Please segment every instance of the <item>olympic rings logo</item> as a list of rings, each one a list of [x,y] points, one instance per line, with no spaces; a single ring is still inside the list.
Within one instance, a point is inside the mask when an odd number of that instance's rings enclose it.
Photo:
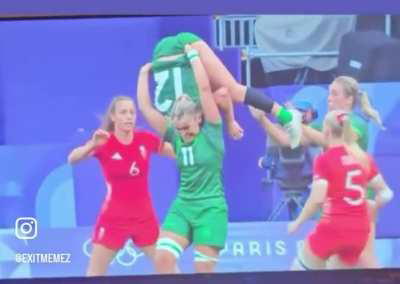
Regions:
[[[111,263],[112,264],[117,263],[122,266],[128,267],[129,266],[133,266],[137,261],[140,257],[144,256],[144,253],[136,251],[133,246],[133,241],[129,240],[122,249],[118,251],[118,252]],[[88,257],[92,256],[91,255],[90,250],[91,252],[91,239],[88,239],[83,243],[82,248],[84,254]]]

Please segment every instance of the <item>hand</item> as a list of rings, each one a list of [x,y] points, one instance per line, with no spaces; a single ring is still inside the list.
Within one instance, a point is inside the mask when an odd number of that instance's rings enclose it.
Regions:
[[[299,229],[300,225],[297,221],[293,221],[288,224],[288,228],[287,229],[289,234],[293,234],[295,232]]]
[[[102,145],[106,143],[108,140],[110,136],[110,133],[102,129],[97,129],[94,133],[92,137],[91,142],[92,142],[94,147],[97,147]]]
[[[238,123],[235,120],[230,123],[228,123],[228,131],[230,135],[234,140],[238,140],[242,138],[244,134],[244,131]]]
[[[261,110],[258,109],[251,106],[249,106],[249,110],[251,114],[253,117],[254,118],[259,121],[265,116],[265,113]]]
[[[140,72],[141,73],[147,73],[151,71],[152,65],[150,62],[145,64],[141,67]]]

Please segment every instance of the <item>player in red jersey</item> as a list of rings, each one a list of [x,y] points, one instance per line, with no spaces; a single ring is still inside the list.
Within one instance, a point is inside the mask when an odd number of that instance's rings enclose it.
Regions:
[[[375,208],[379,207],[390,201],[393,195],[380,174],[372,158],[359,148],[353,141],[352,132],[348,113],[343,111],[332,111],[327,114],[324,123],[323,132],[329,145],[326,151],[317,157],[314,163],[314,178],[310,196],[298,218],[287,226],[290,234],[296,231],[302,223],[311,217],[322,204],[323,214],[314,230],[307,238],[304,245],[300,250],[292,268],[296,270],[315,269],[324,269],[329,258],[331,268],[348,268],[355,267],[367,242],[369,233],[371,216],[365,196],[367,185],[376,192],[375,202]]]
[[[148,256],[153,258],[155,251],[155,246],[159,233],[159,224],[153,208],[148,188],[149,159],[151,154],[158,153],[173,156],[172,147],[168,144],[163,144],[158,137],[147,131],[140,131],[135,129],[136,117],[136,109],[133,101],[130,97],[118,96],[113,99],[110,105],[101,129],[96,130],[92,137],[85,145],[76,148],[68,155],[68,161],[72,164],[90,156],[95,156],[100,162],[105,178],[107,186],[107,194],[98,217],[92,238],[93,249],[87,273],[88,277],[106,274],[108,266],[119,249],[123,247],[126,241],[130,239]]]

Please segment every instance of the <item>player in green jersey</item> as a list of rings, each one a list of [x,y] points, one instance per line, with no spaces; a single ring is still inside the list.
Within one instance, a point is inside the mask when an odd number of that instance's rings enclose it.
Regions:
[[[162,226],[163,231],[157,244],[156,263],[156,270],[160,273],[174,273],[177,260],[187,246],[194,244],[194,259],[196,272],[213,272],[219,256],[219,251],[224,247],[227,234],[228,218],[228,211],[223,188],[222,173],[224,146],[221,117],[211,89],[208,77],[197,51],[187,46],[185,55],[189,60],[199,92],[199,101],[193,100],[189,95],[183,94],[173,103],[168,119],[150,103],[148,80],[151,65],[147,64],[141,69],[138,81],[138,106],[151,126],[164,136],[164,139],[172,144],[176,155],[180,176],[179,192],[169,210]],[[221,104],[230,103],[225,89],[220,89]]]
[[[215,92],[222,87],[226,87],[229,99],[225,108],[222,108],[229,133],[235,139],[241,138],[243,134],[243,130],[235,120],[234,115],[232,101],[247,104],[262,110],[267,113],[271,113],[275,115],[280,123],[289,134],[291,138],[291,147],[295,147],[299,144],[299,140],[301,135],[301,120],[297,112],[286,109],[256,89],[239,84],[208,45],[197,36],[191,33],[180,33],[176,35],[163,38],[157,45],[154,50],[152,65],[154,76],[156,82],[155,99],[155,106],[162,114],[169,114],[176,99],[184,93],[192,98],[195,102],[199,100],[199,89],[194,78],[194,74],[188,59],[184,54],[184,45],[189,44],[198,51],[205,70],[209,78],[211,89],[215,94],[217,105],[221,108],[220,102],[218,98],[219,92]]]

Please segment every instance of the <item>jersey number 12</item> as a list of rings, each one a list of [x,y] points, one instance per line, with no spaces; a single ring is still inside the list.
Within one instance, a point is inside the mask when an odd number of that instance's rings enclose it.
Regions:
[[[154,78],[156,82],[155,97],[155,105],[159,111],[163,112],[167,112],[172,106],[172,105],[177,98],[183,94],[182,71],[180,67],[175,67],[171,70],[165,70],[154,74]],[[174,99],[169,98],[164,101],[160,102],[159,97],[165,86],[172,73],[174,88]]]

